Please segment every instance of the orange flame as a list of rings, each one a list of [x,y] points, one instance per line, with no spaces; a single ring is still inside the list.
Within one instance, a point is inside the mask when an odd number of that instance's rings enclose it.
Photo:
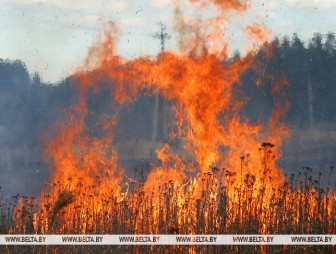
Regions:
[[[251,24],[246,27],[246,31],[248,36],[249,41],[256,43],[260,45],[270,40],[274,37],[271,31],[266,28],[264,24]]]
[[[191,2],[197,2],[201,4],[203,6],[208,6],[210,2],[215,5],[223,11],[234,10],[240,12],[246,11],[249,1],[247,0],[213,0],[209,1],[203,0],[191,0]]]
[[[239,114],[245,102],[237,96],[234,89],[239,89],[240,77],[248,68],[254,68],[263,73],[262,67],[254,65],[252,53],[231,62],[221,48],[209,51],[205,44],[201,47],[193,46],[190,52],[162,52],[154,59],[144,57],[132,60],[120,57],[116,51],[118,31],[112,22],[91,49],[83,67],[79,69],[73,79],[74,87],[78,94],[77,102],[68,110],[66,119],[54,125],[46,140],[47,144],[46,155],[51,159],[52,169],[52,183],[62,182],[68,192],[76,192],[76,198],[71,209],[93,207],[93,213],[103,212],[105,199],[101,199],[93,204],[82,197],[83,193],[81,186],[85,186],[91,195],[117,198],[118,203],[127,199],[130,186],[128,182],[126,191],[122,192],[123,169],[118,165],[118,155],[114,146],[113,128],[117,123],[119,110],[123,105],[131,104],[133,99],[146,89],[149,96],[157,93],[172,103],[177,129],[171,136],[183,140],[187,155],[175,151],[167,144],[156,151],[158,159],[162,160],[162,165],[155,168],[150,173],[144,186],[145,193],[152,193],[152,201],[159,207],[162,201],[158,195],[163,192],[175,192],[174,199],[181,214],[177,225],[183,220],[188,220],[188,216],[181,207],[188,199],[196,208],[197,200],[204,196],[204,188],[211,181],[213,187],[208,197],[215,204],[220,182],[225,181],[231,188],[227,192],[240,203],[240,197],[236,196],[234,188],[241,187],[249,181],[247,176],[253,177],[255,196],[261,188],[270,201],[271,189],[280,187],[284,181],[281,171],[275,164],[283,139],[289,135],[287,128],[280,120],[289,107],[285,93],[287,82],[284,77],[271,77],[275,107],[269,123],[253,124]],[[90,119],[92,113],[88,108],[89,101],[107,92],[113,97],[113,101],[109,101],[104,115],[99,115],[94,118],[94,124]],[[246,2],[234,1],[214,1],[212,3],[223,9],[233,9],[239,12],[246,10]],[[215,179],[208,167],[226,168],[227,174]],[[266,38],[261,29],[251,26],[247,29],[260,40]],[[198,38],[215,40],[218,36],[214,32],[210,36],[197,33]],[[60,200],[63,189],[50,190]],[[140,193],[134,202],[143,202],[146,198]],[[94,224],[93,219],[85,223],[85,228],[92,228]],[[159,220],[161,216],[157,207],[153,216]],[[54,208],[51,217],[62,208]],[[139,212],[137,220],[146,215]],[[221,19],[215,19],[215,23],[220,25]],[[267,201],[261,206],[268,206]],[[273,145],[277,148],[274,152]],[[135,230],[140,230],[138,225]]]

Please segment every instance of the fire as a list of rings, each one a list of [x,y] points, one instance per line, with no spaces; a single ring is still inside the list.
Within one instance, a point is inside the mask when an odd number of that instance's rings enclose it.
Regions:
[[[206,1],[202,0],[192,0],[191,2],[199,3],[203,6],[208,6],[210,2],[218,7],[223,11],[226,11],[232,9],[241,12],[246,11],[249,1],[245,0],[239,1],[241,0],[223,0],[225,1],[217,0]]]
[[[237,227],[264,233],[277,231],[266,224],[272,219],[277,226],[284,221],[299,219],[300,214],[282,214],[280,210],[287,206],[299,213],[291,197],[299,195],[290,185],[275,161],[281,154],[280,148],[284,139],[289,136],[289,129],[280,121],[290,106],[286,96],[287,79],[282,75],[264,77],[264,67],[255,62],[253,53],[231,61],[223,47],[213,47],[213,41],[218,39],[217,28],[224,29],[219,22],[228,19],[225,14],[223,19],[217,17],[211,21],[217,24],[210,33],[201,33],[201,29],[195,28],[194,38],[212,41],[198,45],[199,41],[190,45],[190,51],[185,51],[185,46],[180,52],[166,51],[159,53],[156,58],[144,57],[136,59],[127,59],[118,55],[116,48],[118,41],[118,30],[113,23],[109,24],[101,37],[90,50],[86,61],[73,78],[72,82],[78,96],[75,104],[67,109],[67,118],[55,124],[44,138],[46,145],[46,154],[51,164],[51,184],[47,186],[42,196],[41,208],[34,216],[34,228],[36,232],[75,233],[105,232],[120,233],[217,233]],[[141,94],[145,89],[149,97],[157,93],[171,103],[175,119],[174,132],[170,133],[170,138],[183,140],[185,152],[177,152],[167,143],[155,151],[161,163],[153,168],[144,182],[124,177],[123,170],[118,162],[118,154],[114,144],[113,128],[118,122],[120,108],[132,104],[133,99]],[[271,83],[274,100],[274,108],[268,122],[253,123],[240,114],[247,100],[238,96],[236,91],[240,89],[240,76],[248,69],[254,69],[261,76],[258,85],[262,85],[265,80]],[[222,1],[212,0],[212,4],[220,8],[220,12],[232,11],[241,12],[246,11],[248,3],[234,0]],[[90,111],[88,105],[107,93],[114,99],[105,104],[104,114]],[[247,30],[261,41],[267,39],[269,34],[254,26],[249,26]],[[261,50],[266,58],[272,57],[272,46],[266,43]],[[299,200],[306,204],[310,202],[317,209],[316,200],[312,195],[310,200]],[[332,206],[326,195],[322,202],[326,202],[326,206]],[[206,2],[193,0],[203,6]],[[246,225],[246,221],[255,223]]]
[[[209,169],[213,164],[220,168],[226,167],[228,171],[236,174],[228,194],[234,196],[234,188],[243,186],[246,175],[254,176],[256,188],[264,188],[267,194],[271,188],[280,186],[284,180],[280,171],[269,157],[270,148],[267,144],[258,151],[259,146],[264,139],[280,148],[281,142],[281,132],[278,128],[279,113],[281,105],[275,111],[269,126],[260,124],[252,124],[246,119],[242,119],[239,113],[245,103],[235,95],[235,86],[239,85],[241,74],[253,65],[252,54],[228,63],[228,58],[221,50],[213,49],[209,51],[204,44],[201,48],[195,45],[190,52],[161,52],[156,59],[142,58],[131,60],[120,57],[115,50],[119,35],[114,24],[109,24],[96,45],[91,48],[87,60],[74,79],[75,87],[78,93],[78,103],[68,110],[68,119],[55,125],[52,137],[47,143],[47,154],[51,159],[53,167],[52,174],[53,182],[63,183],[69,193],[75,192],[77,199],[71,202],[73,207],[80,206],[82,210],[90,206],[89,201],[81,201],[81,185],[86,186],[91,196],[112,195],[119,201],[126,200],[130,186],[124,194],[121,187],[123,171],[118,164],[118,156],[113,145],[113,127],[117,122],[118,108],[128,104],[145,89],[150,91],[149,95],[157,93],[172,103],[176,121],[176,131],[170,135],[184,141],[184,148],[188,155],[176,153],[167,144],[157,151],[157,157],[162,161],[162,165],[153,169],[144,185],[144,193],[152,193],[154,216],[162,219],[158,213],[161,192],[171,192],[178,205],[177,212],[183,214],[181,208],[187,201],[186,193],[192,193],[189,202],[193,208],[204,193],[205,184],[211,179],[216,186],[210,192],[208,198],[216,203],[216,196],[220,182],[227,181],[224,175],[217,177]],[[88,123],[89,112],[88,107],[90,96],[96,97],[107,90],[113,97],[116,103],[111,102],[111,114],[97,119],[94,125]],[[230,9],[240,12],[245,10],[247,4],[237,1],[212,1],[223,10]],[[196,36],[211,39],[222,20],[218,16],[213,20],[217,25],[212,33]],[[100,211],[105,206],[99,200],[93,207],[94,212]],[[140,203],[150,196],[141,194],[137,198]],[[104,135],[93,135],[94,130]],[[55,208],[52,217],[59,212]],[[58,195],[63,191],[58,188]],[[77,184],[75,179],[80,179]],[[225,148],[226,152],[220,150]]]
[[[266,28],[264,24],[251,24],[253,25],[248,25],[246,28],[247,34],[249,38],[249,39],[256,40],[257,43],[261,44],[273,38],[273,34]]]

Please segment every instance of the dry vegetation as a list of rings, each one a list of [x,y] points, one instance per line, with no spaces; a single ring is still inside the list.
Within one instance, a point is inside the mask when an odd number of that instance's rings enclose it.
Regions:
[[[82,179],[70,179],[65,183],[54,183],[46,187],[40,199],[31,197],[15,196],[11,198],[11,202],[6,205],[2,197],[0,211],[0,229],[2,234],[106,234],[263,234],[335,234],[336,222],[336,205],[334,191],[329,186],[321,187],[321,173],[315,181],[312,176],[312,169],[307,167],[297,174],[288,175],[282,187],[266,192],[266,188],[255,186],[256,176],[247,174],[243,175],[214,167],[208,171],[198,178],[191,178],[181,186],[171,180],[158,188],[158,193],[146,193],[143,181],[128,180],[124,185],[124,189],[103,195],[98,192],[100,182],[98,176],[95,186],[84,186]],[[183,246],[85,246],[80,247],[58,246],[43,247],[39,246],[1,246],[1,253],[102,253],[149,253],[153,251],[160,253],[224,253],[260,253],[312,253],[319,252],[332,253],[335,249],[331,246],[308,247],[296,246]],[[262,177],[268,178],[267,162],[265,162]],[[202,194],[196,198],[195,192],[196,188],[201,188]],[[328,177],[332,176],[333,166]]]

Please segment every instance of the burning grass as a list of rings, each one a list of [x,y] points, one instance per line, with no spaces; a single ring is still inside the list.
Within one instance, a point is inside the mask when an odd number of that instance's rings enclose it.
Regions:
[[[1,203],[1,225],[2,233],[19,234],[334,234],[336,226],[336,211],[335,192],[329,187],[322,188],[320,174],[319,179],[313,180],[311,168],[306,167],[298,174],[287,175],[283,184],[278,188],[266,188],[262,184],[260,188],[256,183],[270,177],[267,161],[262,169],[261,180],[257,175],[233,173],[223,168],[210,167],[209,171],[195,177],[191,177],[181,183],[171,180],[157,187],[158,193],[147,191],[144,181],[128,180],[119,191],[111,189],[109,193],[101,193],[98,177],[95,185],[85,186],[80,178],[71,180],[66,183],[54,183],[46,187],[40,199],[14,196],[10,207],[7,211]],[[257,253],[261,251],[266,253],[311,252],[310,247],[262,246],[223,246],[219,247],[173,246],[130,246],[126,247],[106,246],[72,247],[74,252],[89,253],[96,250],[119,253],[129,252],[140,253],[156,250],[160,253],[187,251],[201,253],[229,251],[247,253]],[[64,247],[50,247],[23,247],[32,252],[61,253]],[[18,247],[2,247],[7,253],[20,252]],[[323,246],[321,250],[333,251],[331,246]],[[200,192],[200,196],[195,195]]]
[[[195,24],[195,38],[185,41],[190,43],[188,52],[182,48],[181,52],[163,51],[154,59],[146,57],[131,59],[122,58],[117,52],[118,32],[114,23],[107,27],[101,38],[90,50],[84,65],[73,75],[71,84],[78,97],[66,111],[65,117],[51,127],[44,137],[45,157],[50,166],[51,180],[38,199],[16,196],[8,212],[3,207],[1,213],[1,229],[4,233],[19,234],[243,234],[335,234],[335,193],[329,186],[322,188],[320,179],[314,181],[309,168],[297,175],[284,176],[275,161],[281,156],[280,148],[291,133],[282,120],[289,107],[286,91],[289,84],[280,67],[273,73],[267,72],[266,59],[272,58],[274,43],[265,43],[260,50],[259,61],[255,61],[255,51],[230,61],[227,52],[228,44],[222,39],[227,15],[222,15],[225,8],[244,11],[247,6],[244,1],[209,1],[220,8],[213,19],[207,21],[203,30]],[[145,92],[149,96],[159,95],[172,104],[172,112],[175,120],[168,138],[183,141],[183,152],[174,151],[167,142],[155,152],[160,165],[154,166],[143,181],[124,176],[115,144],[114,128],[117,124],[120,108],[131,105],[133,99]],[[267,246],[115,246],[69,247],[46,246],[42,247],[3,247],[4,252],[11,253],[33,252],[38,253],[90,253],[94,252],[107,253],[228,253],[232,252],[251,253],[298,253],[316,251],[331,252],[334,248],[326,246],[313,250],[309,247]],[[254,123],[240,113],[248,98],[239,96],[241,75],[248,70],[255,72],[256,86],[269,86],[272,97],[272,107],[269,119]],[[157,117],[153,117],[152,151],[157,144]],[[266,29],[251,32],[263,41]],[[102,94],[110,96],[106,103],[99,103]],[[178,27],[182,29],[185,25],[180,16]],[[205,7],[207,1],[192,1]],[[261,140],[270,140],[259,147]],[[97,102],[95,111],[91,106]]]

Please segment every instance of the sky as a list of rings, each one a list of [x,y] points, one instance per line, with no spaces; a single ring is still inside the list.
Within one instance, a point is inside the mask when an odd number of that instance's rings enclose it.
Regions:
[[[155,56],[160,50],[160,41],[152,37],[160,28],[159,22],[163,22],[167,27],[167,31],[172,35],[166,46],[167,50],[176,50],[176,42],[172,25],[175,6],[172,0],[53,0],[0,0],[0,58],[14,60],[19,59],[25,63],[30,73],[39,72],[45,82],[57,82],[71,74],[79,66],[83,63],[89,49],[96,41],[96,37],[102,30],[107,21],[113,20],[120,28],[120,41],[118,47],[118,51],[121,56],[130,59],[145,55]],[[230,45],[230,51],[238,50],[243,52],[248,42],[244,34],[244,30],[248,24],[255,23],[261,24],[269,30],[276,36],[292,36],[295,32],[301,39],[308,40],[317,32],[324,34],[330,32],[336,32],[336,0],[250,0],[248,10],[242,15],[238,15],[234,11],[230,13],[230,19],[225,37]],[[205,9],[192,10],[188,9],[186,15],[201,17]]]

